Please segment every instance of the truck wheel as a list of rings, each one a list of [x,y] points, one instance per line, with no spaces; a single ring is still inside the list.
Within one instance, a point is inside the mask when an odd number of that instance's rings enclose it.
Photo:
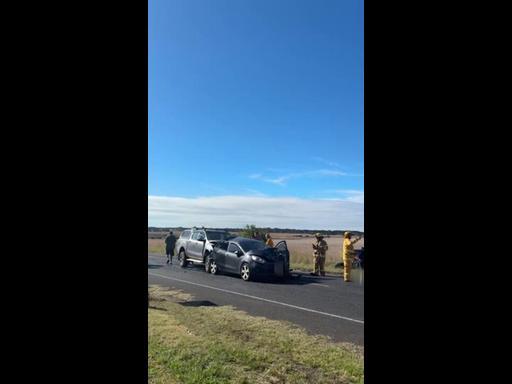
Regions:
[[[210,257],[206,257],[205,263],[204,264],[206,273],[210,273],[210,261],[211,261]]]
[[[178,257],[180,266],[183,268],[184,268],[188,265],[188,261],[186,259],[186,255],[184,250],[181,250]]]
[[[211,256],[207,256],[205,263],[205,269],[207,273],[216,274],[218,273],[218,268],[215,261]]]

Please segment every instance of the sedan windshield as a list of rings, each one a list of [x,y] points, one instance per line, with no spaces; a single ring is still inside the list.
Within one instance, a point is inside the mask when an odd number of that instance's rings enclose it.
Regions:
[[[239,241],[240,246],[242,247],[245,252],[254,251],[260,251],[266,249],[264,248],[268,248],[266,244],[261,241],[249,239],[244,239]]]
[[[231,235],[227,232],[213,231],[206,231],[207,235],[207,238],[210,240],[225,240],[229,238],[230,236]]]

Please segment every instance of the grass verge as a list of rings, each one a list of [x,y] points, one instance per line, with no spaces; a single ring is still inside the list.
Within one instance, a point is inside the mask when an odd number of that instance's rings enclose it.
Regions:
[[[363,383],[363,359],[362,348],[346,343],[335,343],[326,337],[309,335],[302,329],[289,323],[250,316],[231,307],[201,306],[183,306],[178,302],[191,301],[192,297],[181,292],[168,290],[155,286],[149,286],[148,329],[148,345],[149,383],[155,384],[172,383],[199,383],[203,384],[232,383],[269,383],[273,384],[284,383]]]
[[[153,253],[158,254],[165,255],[165,244],[163,240],[161,239],[148,239],[148,253]]]
[[[310,264],[301,262],[297,263],[293,262],[293,260],[292,260],[290,268],[294,270],[307,271],[311,272],[314,271],[314,265],[315,264],[311,263]],[[338,263],[333,262],[329,263],[326,262],[325,266],[324,264],[324,269],[326,272],[333,273],[341,274],[343,270],[341,266],[337,267],[334,266]]]

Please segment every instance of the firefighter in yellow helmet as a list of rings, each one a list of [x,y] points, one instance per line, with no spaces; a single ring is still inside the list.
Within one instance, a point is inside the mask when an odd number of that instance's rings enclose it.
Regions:
[[[271,237],[270,233],[266,233],[266,245],[272,247],[274,247],[274,243],[272,238]]]
[[[325,276],[324,265],[325,267],[326,251],[328,250],[328,246],[325,240],[323,240],[323,236],[319,233],[315,233],[316,243],[312,244],[314,252],[313,251],[314,263],[314,267],[315,271],[311,274],[316,276],[320,275]]]
[[[355,254],[354,250],[353,245],[357,242],[362,238],[361,236],[353,240],[352,239],[352,234],[349,232],[344,232],[344,238],[342,248],[342,258],[344,266],[344,278],[345,282],[350,282],[351,270],[352,264]]]

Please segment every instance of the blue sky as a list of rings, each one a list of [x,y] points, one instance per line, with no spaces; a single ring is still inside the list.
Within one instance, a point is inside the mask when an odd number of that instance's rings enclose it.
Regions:
[[[148,103],[149,120],[148,167],[149,225],[215,225],[221,222],[235,226],[250,223],[273,226],[274,217],[271,212],[262,211],[262,207],[274,204],[298,210],[302,201],[304,213],[300,220],[290,212],[281,225],[298,228],[309,228],[308,214],[314,214],[314,207],[324,212],[318,204],[332,204],[333,217],[316,229],[333,229],[345,225],[361,230],[364,193],[363,163],[364,107],[363,2],[354,0],[149,0]],[[208,204],[227,204],[226,210],[240,209],[234,202],[243,197],[246,216],[229,215],[217,221],[208,214]],[[204,213],[190,208],[203,206]]]

